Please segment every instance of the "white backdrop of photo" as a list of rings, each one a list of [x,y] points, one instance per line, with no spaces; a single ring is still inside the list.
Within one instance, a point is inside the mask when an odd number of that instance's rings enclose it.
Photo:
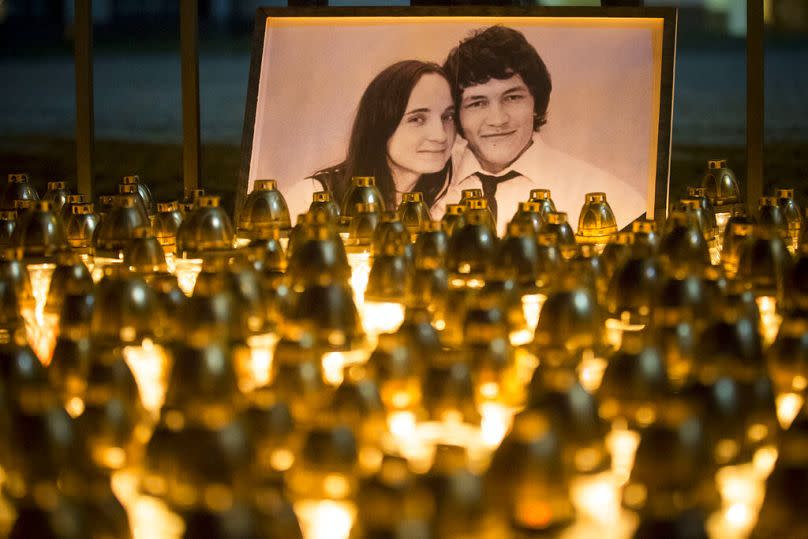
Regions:
[[[651,198],[656,175],[662,21],[655,19],[623,19],[460,17],[431,20],[400,18],[377,18],[370,22],[355,17],[335,20],[267,18],[257,100],[248,186],[249,192],[257,178],[276,178],[282,191],[317,171],[341,162],[345,157],[350,132],[358,102],[367,85],[381,70],[402,59],[417,59],[442,64],[450,50],[473,31],[498,23],[521,31],[540,54],[551,74],[552,86],[546,125],[540,129],[544,140],[549,145],[616,175]],[[310,201],[290,201],[290,206],[304,211]]]

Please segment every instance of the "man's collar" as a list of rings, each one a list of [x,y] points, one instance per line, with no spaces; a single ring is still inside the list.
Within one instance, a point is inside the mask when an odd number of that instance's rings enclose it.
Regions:
[[[532,142],[513,163],[493,176],[502,176],[512,171],[516,171],[532,182],[537,183],[534,179],[524,175],[527,171],[536,170],[537,166],[536,164],[540,159],[541,147],[544,145],[538,133],[534,133],[532,137]],[[460,152],[456,170],[454,177],[457,178],[458,183],[462,183],[474,177],[475,174],[479,172],[489,174],[482,166],[466,142],[462,151]]]

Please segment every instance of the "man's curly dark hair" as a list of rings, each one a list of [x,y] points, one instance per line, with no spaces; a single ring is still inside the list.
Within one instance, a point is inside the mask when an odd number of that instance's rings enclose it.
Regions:
[[[459,115],[462,93],[464,89],[477,84],[483,84],[492,79],[507,79],[516,74],[520,75],[534,98],[534,131],[538,131],[541,126],[545,124],[552,85],[549,71],[538,53],[521,32],[507,27],[497,25],[475,31],[450,52],[443,66],[451,85],[457,113]],[[462,129],[461,123],[457,121],[458,131]]]

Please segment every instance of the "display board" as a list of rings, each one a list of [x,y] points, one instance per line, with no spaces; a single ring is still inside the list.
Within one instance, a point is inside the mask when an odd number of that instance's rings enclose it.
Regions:
[[[586,192],[605,191],[621,225],[647,212],[649,217],[667,207],[677,12],[670,8],[438,8],[259,9],[257,14],[242,146],[239,199],[248,193],[256,179],[274,178],[286,196],[292,215],[305,212],[320,184],[309,179],[318,173],[390,176],[387,186],[403,192],[416,186],[434,191],[429,201],[435,213],[476,171],[496,173],[514,166],[523,186],[550,188],[559,209],[576,216]],[[546,73],[537,73],[536,56]],[[428,177],[436,183],[411,183]],[[527,109],[533,124],[523,117]],[[454,50],[454,61],[446,63]]]

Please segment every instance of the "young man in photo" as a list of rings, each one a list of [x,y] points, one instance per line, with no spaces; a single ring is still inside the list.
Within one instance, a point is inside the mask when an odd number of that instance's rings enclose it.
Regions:
[[[549,188],[558,211],[567,212],[570,225],[577,230],[579,214],[587,192],[604,191],[617,219],[618,227],[622,227],[643,213],[646,204],[644,195],[630,184],[599,168],[546,145],[540,134],[541,126],[545,125],[552,86],[549,72],[541,57],[520,31],[501,26],[493,26],[474,33],[451,51],[444,65],[452,90],[458,118],[458,132],[465,141],[458,140],[453,157],[452,181],[445,194],[433,208],[433,217],[442,216],[447,204],[459,202],[462,189],[481,188],[496,219],[498,235],[503,236],[519,202],[528,200],[531,189]]]

